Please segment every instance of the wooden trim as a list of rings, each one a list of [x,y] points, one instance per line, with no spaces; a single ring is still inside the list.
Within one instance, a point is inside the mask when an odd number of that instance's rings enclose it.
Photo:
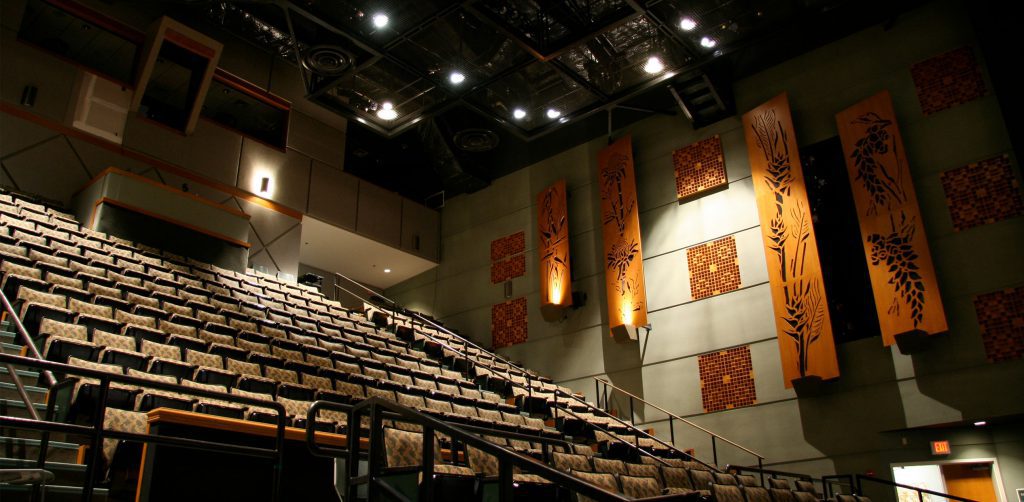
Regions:
[[[163,423],[205,428],[265,437],[276,437],[277,429],[275,425],[263,423],[165,408],[157,408],[148,412],[148,419],[150,424]],[[316,431],[314,436],[319,444],[344,448],[348,445],[347,436],[339,434]],[[307,434],[305,430],[292,427],[285,427],[285,440],[305,442]]]
[[[224,241],[247,249],[251,247],[250,243],[238,240],[225,235],[198,227],[194,225],[141,208],[119,201],[105,197],[103,197],[95,203],[92,217],[90,219],[90,226],[91,228],[97,207],[102,204],[107,204],[125,209],[186,228]]]
[[[291,217],[298,220],[302,219],[303,213],[269,200],[262,198],[233,186],[209,179],[195,173],[183,167],[175,165],[110,141],[64,125],[52,120],[30,112],[6,101],[0,100],[0,111],[47,128],[70,137],[82,140],[107,150],[203,185],[249,202]]]
[[[97,25],[106,30],[116,34],[130,41],[141,45],[145,40],[145,35],[144,33],[105,15],[70,0],[45,0],[45,2],[70,14]]]
[[[75,192],[75,194],[80,193],[106,176],[110,174],[116,174],[131,178],[188,198],[209,206],[247,219],[251,219],[251,215],[245,213],[241,210],[217,203],[201,197],[196,194],[185,192],[179,189],[132,172],[123,170],[116,167],[111,166],[106,168],[85,184],[82,188]]]
[[[221,68],[216,68],[213,79],[218,81],[265,103],[280,109],[291,112],[291,103],[287,100],[268,91]]]

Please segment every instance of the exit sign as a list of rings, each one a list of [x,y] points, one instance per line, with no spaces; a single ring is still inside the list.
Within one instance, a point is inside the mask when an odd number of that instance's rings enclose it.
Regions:
[[[951,453],[950,445],[948,440],[944,440],[940,441],[931,441],[931,451],[933,455],[947,455]]]

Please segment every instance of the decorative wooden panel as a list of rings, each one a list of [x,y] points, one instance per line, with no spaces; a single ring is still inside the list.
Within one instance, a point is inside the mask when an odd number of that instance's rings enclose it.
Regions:
[[[727,182],[723,151],[720,137],[716,135],[674,151],[673,156],[678,200],[684,201],[714,190],[727,186]]]
[[[492,306],[492,320],[491,324],[492,334],[492,345],[495,349],[525,342],[528,335],[528,319],[526,298],[521,297]]]
[[[954,230],[961,231],[985,224],[989,224],[1024,214],[1024,201],[1021,196],[1020,184],[1011,167],[1009,156],[1004,154],[947,171],[940,175],[952,221]]]
[[[948,328],[906,154],[888,91],[883,91],[835,115],[843,147],[855,203],[879,321],[885,346],[893,344],[897,335],[917,331],[933,334],[945,332]]]
[[[743,115],[743,123],[764,244],[785,385],[790,388],[794,379],[809,377],[828,379],[838,377],[839,371],[835,350],[830,317],[803,175],[787,95],[783,93]]]
[[[698,356],[702,403],[704,412],[720,411],[755,404],[757,399],[750,351],[749,346],[742,346],[702,355]]]
[[[1024,358],[1024,286],[980,295],[975,298],[974,304],[987,357],[990,362],[1013,360]]]
[[[561,179],[538,194],[538,216],[540,291],[541,312],[546,320],[557,320],[560,310],[572,305],[569,237],[566,183]]]
[[[625,327],[647,326],[646,296],[642,260],[641,238],[638,215],[638,208],[630,136],[626,136],[600,151],[598,156],[602,222],[609,324],[613,334]],[[636,337],[635,330],[628,330],[630,339]]]
[[[525,275],[526,264],[525,257],[522,253],[525,251],[525,232],[518,232],[492,241],[490,246],[491,266],[491,280],[492,284],[504,282],[513,278]]]
[[[985,83],[971,47],[963,47],[933,57],[912,66],[911,71],[922,112],[928,115],[983,97],[986,93]]]
[[[690,280],[691,296],[696,300],[735,290],[739,288],[741,282],[738,261],[738,256],[734,236],[729,236],[712,242],[692,247],[686,250]]]

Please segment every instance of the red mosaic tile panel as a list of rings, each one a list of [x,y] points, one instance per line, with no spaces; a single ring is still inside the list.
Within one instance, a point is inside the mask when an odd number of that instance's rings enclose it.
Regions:
[[[722,144],[719,136],[716,135],[674,151],[673,155],[678,199],[682,200],[711,189],[723,186],[727,183]]]
[[[990,362],[994,362],[1021,359],[1024,355],[1024,287],[1009,289],[980,295],[975,298],[974,304],[987,357]]]
[[[749,346],[741,346],[731,349],[700,355],[698,359],[703,409],[706,413],[756,404],[756,394],[752,364]]]
[[[1002,155],[943,172],[941,178],[952,220],[954,229],[959,231],[1003,220],[1024,214],[1024,201],[1021,194],[1020,183],[1012,170],[1008,155]]]
[[[718,240],[687,249],[687,258],[689,269],[691,294],[694,300],[706,298],[711,296],[738,289],[741,283],[736,246],[733,235]]]
[[[528,334],[527,311],[526,297],[522,297],[493,305],[491,315],[492,347],[495,349],[525,342]]]
[[[963,47],[946,53],[935,56],[912,66],[911,71],[922,111],[926,116],[983,97],[987,92],[980,68],[970,47]]]
[[[497,239],[491,241],[490,253],[491,261],[497,261],[503,258],[517,254],[525,251],[525,233],[522,231]]]
[[[520,254],[510,258],[491,263],[491,280],[492,284],[500,283],[513,278],[525,275],[526,265],[526,261],[525,254]]]

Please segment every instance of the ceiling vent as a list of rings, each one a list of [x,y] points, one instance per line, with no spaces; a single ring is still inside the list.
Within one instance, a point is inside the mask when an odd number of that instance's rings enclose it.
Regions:
[[[477,153],[489,151],[494,149],[499,145],[500,140],[497,134],[491,130],[476,128],[472,128],[463,130],[455,134],[453,141],[458,148],[464,151]]]
[[[318,45],[308,49],[302,59],[302,64],[305,69],[318,75],[326,77],[335,77],[341,75],[350,68],[352,59],[349,53],[340,47],[331,45]]]

